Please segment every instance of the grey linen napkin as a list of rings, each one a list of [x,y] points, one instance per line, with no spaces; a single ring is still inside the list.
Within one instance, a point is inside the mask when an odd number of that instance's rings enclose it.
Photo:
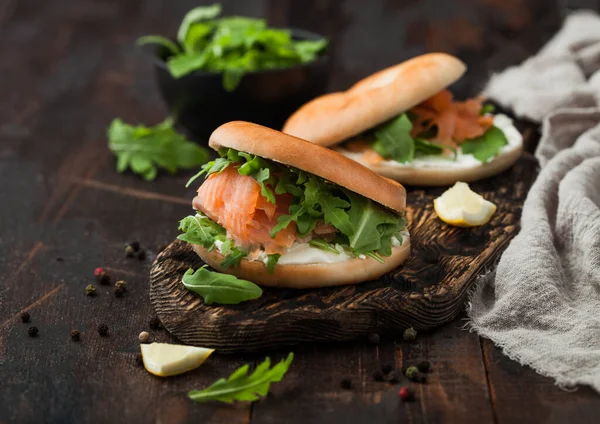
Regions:
[[[600,17],[591,12],[578,12],[568,16],[561,31],[534,57],[493,77],[485,91],[486,95],[514,111],[516,115],[542,122],[542,136],[535,154],[542,168],[524,203],[520,231],[503,254],[495,271],[481,278],[468,306],[471,328],[501,347],[508,356],[546,376],[554,378],[563,387],[585,384],[600,392],[600,106]]]

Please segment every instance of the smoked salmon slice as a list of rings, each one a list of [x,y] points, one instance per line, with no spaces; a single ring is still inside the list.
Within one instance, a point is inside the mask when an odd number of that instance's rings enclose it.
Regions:
[[[438,144],[456,147],[466,140],[481,136],[493,125],[493,116],[481,116],[482,100],[478,99],[470,99],[463,102],[454,102],[452,94],[447,90],[443,90],[415,107],[410,112],[416,117],[412,120],[413,126],[411,134],[414,137],[431,129],[435,126],[438,134],[430,140]]]
[[[276,195],[276,204],[269,203],[260,193],[261,189],[259,184],[250,176],[240,175],[232,164],[220,173],[211,174],[198,190],[198,194],[193,201],[193,207],[206,215],[227,230],[228,236],[233,239],[236,245],[249,252],[255,251],[262,248],[269,254],[277,253],[282,254],[292,245],[297,238],[296,233],[296,226],[293,221],[283,230],[277,233],[274,239],[270,237],[269,231],[277,224],[277,218],[283,214],[287,214],[292,198],[289,194]]]

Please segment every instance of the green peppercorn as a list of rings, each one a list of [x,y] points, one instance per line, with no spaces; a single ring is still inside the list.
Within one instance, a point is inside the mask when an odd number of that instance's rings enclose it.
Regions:
[[[411,327],[404,330],[403,335],[403,340],[406,341],[413,341],[415,340],[417,335],[417,331],[413,328]]]
[[[85,294],[88,296],[92,296],[96,295],[96,288],[94,285],[90,284],[85,288]]]
[[[405,376],[409,379],[413,381],[419,381],[420,379],[420,373],[417,367],[415,366],[411,366],[407,368],[405,372]]]
[[[115,286],[116,288],[120,288],[124,290],[122,291],[126,291],[126,281],[124,280],[118,280],[117,282],[116,280]]]

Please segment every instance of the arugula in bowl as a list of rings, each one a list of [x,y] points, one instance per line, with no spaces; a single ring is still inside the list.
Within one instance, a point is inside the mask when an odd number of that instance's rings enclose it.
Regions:
[[[223,87],[228,91],[233,91],[239,84],[244,74],[255,71],[286,68],[315,61],[328,45],[327,39],[323,38],[315,40],[295,40],[289,30],[268,27],[265,20],[239,16],[219,17],[222,8],[219,4],[194,8],[186,14],[178,30],[176,42],[159,35],[148,35],[138,39],[138,45],[154,44],[161,46],[168,52],[164,59],[170,74],[175,78],[179,78],[195,71],[201,70],[223,74]]]

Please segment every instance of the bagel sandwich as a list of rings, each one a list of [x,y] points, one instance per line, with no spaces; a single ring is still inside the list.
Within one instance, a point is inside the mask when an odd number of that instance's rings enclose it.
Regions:
[[[332,150],[260,125],[235,120],[218,127],[210,137],[209,146],[218,152],[219,157],[203,166],[201,171],[191,179],[188,185],[201,176],[207,178],[200,186],[192,203],[196,213],[180,220],[180,239],[191,244],[202,260],[215,269],[266,286],[301,288],[323,287],[358,283],[376,278],[396,268],[406,260],[410,251],[410,236],[406,228],[406,191],[401,184],[383,177],[354,161]]]
[[[346,91],[327,94],[316,98],[301,107],[287,119],[282,131],[324,146],[334,146],[335,150],[359,162],[380,174],[408,185],[435,186],[451,185],[458,181],[469,182],[495,175],[510,167],[521,156],[523,141],[521,135],[508,116],[500,114],[494,115],[492,106],[477,98],[456,102],[447,87],[459,79],[466,71],[466,65],[457,58],[444,53],[430,53],[409,60],[378,72],[358,82]]]

